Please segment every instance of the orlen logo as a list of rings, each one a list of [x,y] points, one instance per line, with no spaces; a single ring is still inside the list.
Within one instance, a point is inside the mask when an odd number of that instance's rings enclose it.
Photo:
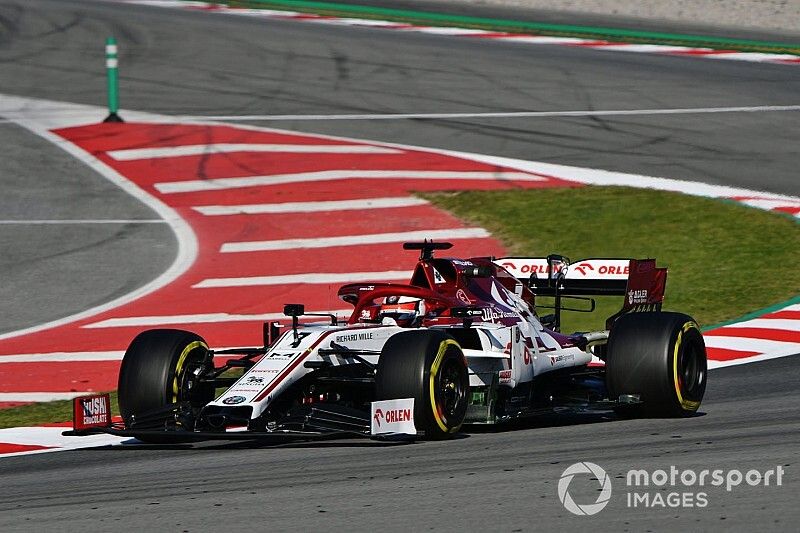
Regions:
[[[392,409],[384,412],[379,408],[375,410],[374,418],[376,423],[379,428],[381,425],[381,419],[387,423],[393,423],[411,421],[413,420],[412,415],[412,409]]]
[[[513,263],[509,262],[506,262],[501,265],[505,268],[513,270],[517,270],[522,273],[525,274],[531,273],[536,274],[548,274],[548,267],[546,263],[539,264],[525,265],[518,267]],[[560,271],[562,267],[561,265],[554,265],[556,273]]]
[[[596,273],[600,275],[629,275],[629,265],[624,266],[608,265],[601,265],[596,269],[589,262],[581,262],[571,267],[573,270],[578,272],[584,276],[588,275],[590,271],[594,272],[596,270]]]

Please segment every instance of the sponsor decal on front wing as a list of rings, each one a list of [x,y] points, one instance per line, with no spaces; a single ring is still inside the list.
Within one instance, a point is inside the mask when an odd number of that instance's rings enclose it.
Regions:
[[[78,397],[73,400],[73,429],[78,430],[96,427],[109,427],[111,424],[111,413],[110,398],[109,394],[94,395]]]
[[[416,428],[414,422],[414,398],[407,398],[372,402],[371,415],[371,435],[378,435],[401,434],[416,435]]]

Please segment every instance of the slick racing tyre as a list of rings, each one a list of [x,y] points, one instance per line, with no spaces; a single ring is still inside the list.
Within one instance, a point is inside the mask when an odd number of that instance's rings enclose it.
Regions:
[[[146,413],[175,403],[188,401],[194,409],[198,409],[213,399],[214,393],[213,383],[201,383],[196,380],[196,370],[211,364],[206,359],[208,346],[200,336],[186,331],[170,329],[155,329],[142,332],[132,341],[123,358],[120,371],[118,386],[118,399],[121,414],[126,426],[130,428],[136,417]]]
[[[643,403],[628,407],[622,406],[618,412],[625,416],[658,416],[675,417],[693,415],[700,406],[706,388],[707,366],[706,352],[703,338],[696,322],[690,317],[684,314],[668,312],[649,312],[624,314],[612,326],[607,347],[606,370],[606,381],[610,399],[617,399],[622,395],[637,395]]]
[[[378,364],[376,376],[376,400],[414,398],[414,419],[417,430],[423,432],[428,439],[442,439],[450,437],[459,431],[465,417],[469,393],[469,379],[466,361],[460,346],[449,334],[433,330],[404,331],[391,337],[384,346]]]

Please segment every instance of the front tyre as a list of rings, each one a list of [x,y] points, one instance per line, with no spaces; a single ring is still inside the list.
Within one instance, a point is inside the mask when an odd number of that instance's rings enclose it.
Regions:
[[[137,416],[180,402],[189,402],[193,408],[198,409],[213,399],[214,393],[213,383],[198,382],[197,377],[211,363],[207,360],[208,346],[200,336],[187,331],[171,329],[155,329],[142,332],[131,342],[123,358],[119,376],[118,389],[118,398],[121,415],[127,427],[131,427]]]
[[[606,381],[610,398],[617,399],[622,395],[638,395],[643,403],[633,408],[622,408],[621,414],[634,415],[679,417],[694,414],[699,408],[706,388],[707,366],[706,351],[702,335],[696,322],[686,314],[667,312],[633,313],[621,316],[614,324],[609,335],[606,364]]]
[[[459,431],[466,414],[469,392],[469,378],[466,360],[460,347],[454,338],[441,331],[431,330],[403,331],[391,337],[383,347],[376,372],[376,400],[414,398],[414,418],[416,428],[431,439],[442,439],[450,437]]]

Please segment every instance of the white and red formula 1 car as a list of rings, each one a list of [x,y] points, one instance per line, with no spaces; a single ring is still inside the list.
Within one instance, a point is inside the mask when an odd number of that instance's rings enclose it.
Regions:
[[[214,350],[198,335],[183,330],[155,329],[138,334],[125,353],[119,376],[119,403],[123,424],[110,424],[107,397],[84,397],[75,399],[75,428],[66,434],[81,435],[103,432],[134,437],[146,442],[171,442],[241,438],[275,440],[330,438],[352,435],[387,437],[405,435],[445,438],[454,434],[465,424],[497,424],[537,414],[590,409],[613,410],[632,416],[684,416],[698,411],[706,386],[706,351],[697,323],[687,315],[661,311],[667,270],[655,266],[655,260],[587,259],[571,265],[565,257],[554,255],[543,258],[434,258],[434,251],[451,248],[451,243],[405,243],[404,248],[422,252],[409,284],[358,283],[341,286],[338,296],[355,308],[343,324],[333,315],[318,323],[303,323],[304,306],[288,304],[283,311],[293,322],[281,335],[278,323],[265,323],[264,347]],[[603,330],[568,334],[560,333],[560,318],[566,302],[580,301],[587,312],[594,309],[593,295],[624,295],[623,309],[607,319]],[[535,304],[538,296],[552,297],[554,313],[540,317]],[[237,356],[215,367],[214,355]],[[243,374],[229,378],[232,369],[243,369]]]

